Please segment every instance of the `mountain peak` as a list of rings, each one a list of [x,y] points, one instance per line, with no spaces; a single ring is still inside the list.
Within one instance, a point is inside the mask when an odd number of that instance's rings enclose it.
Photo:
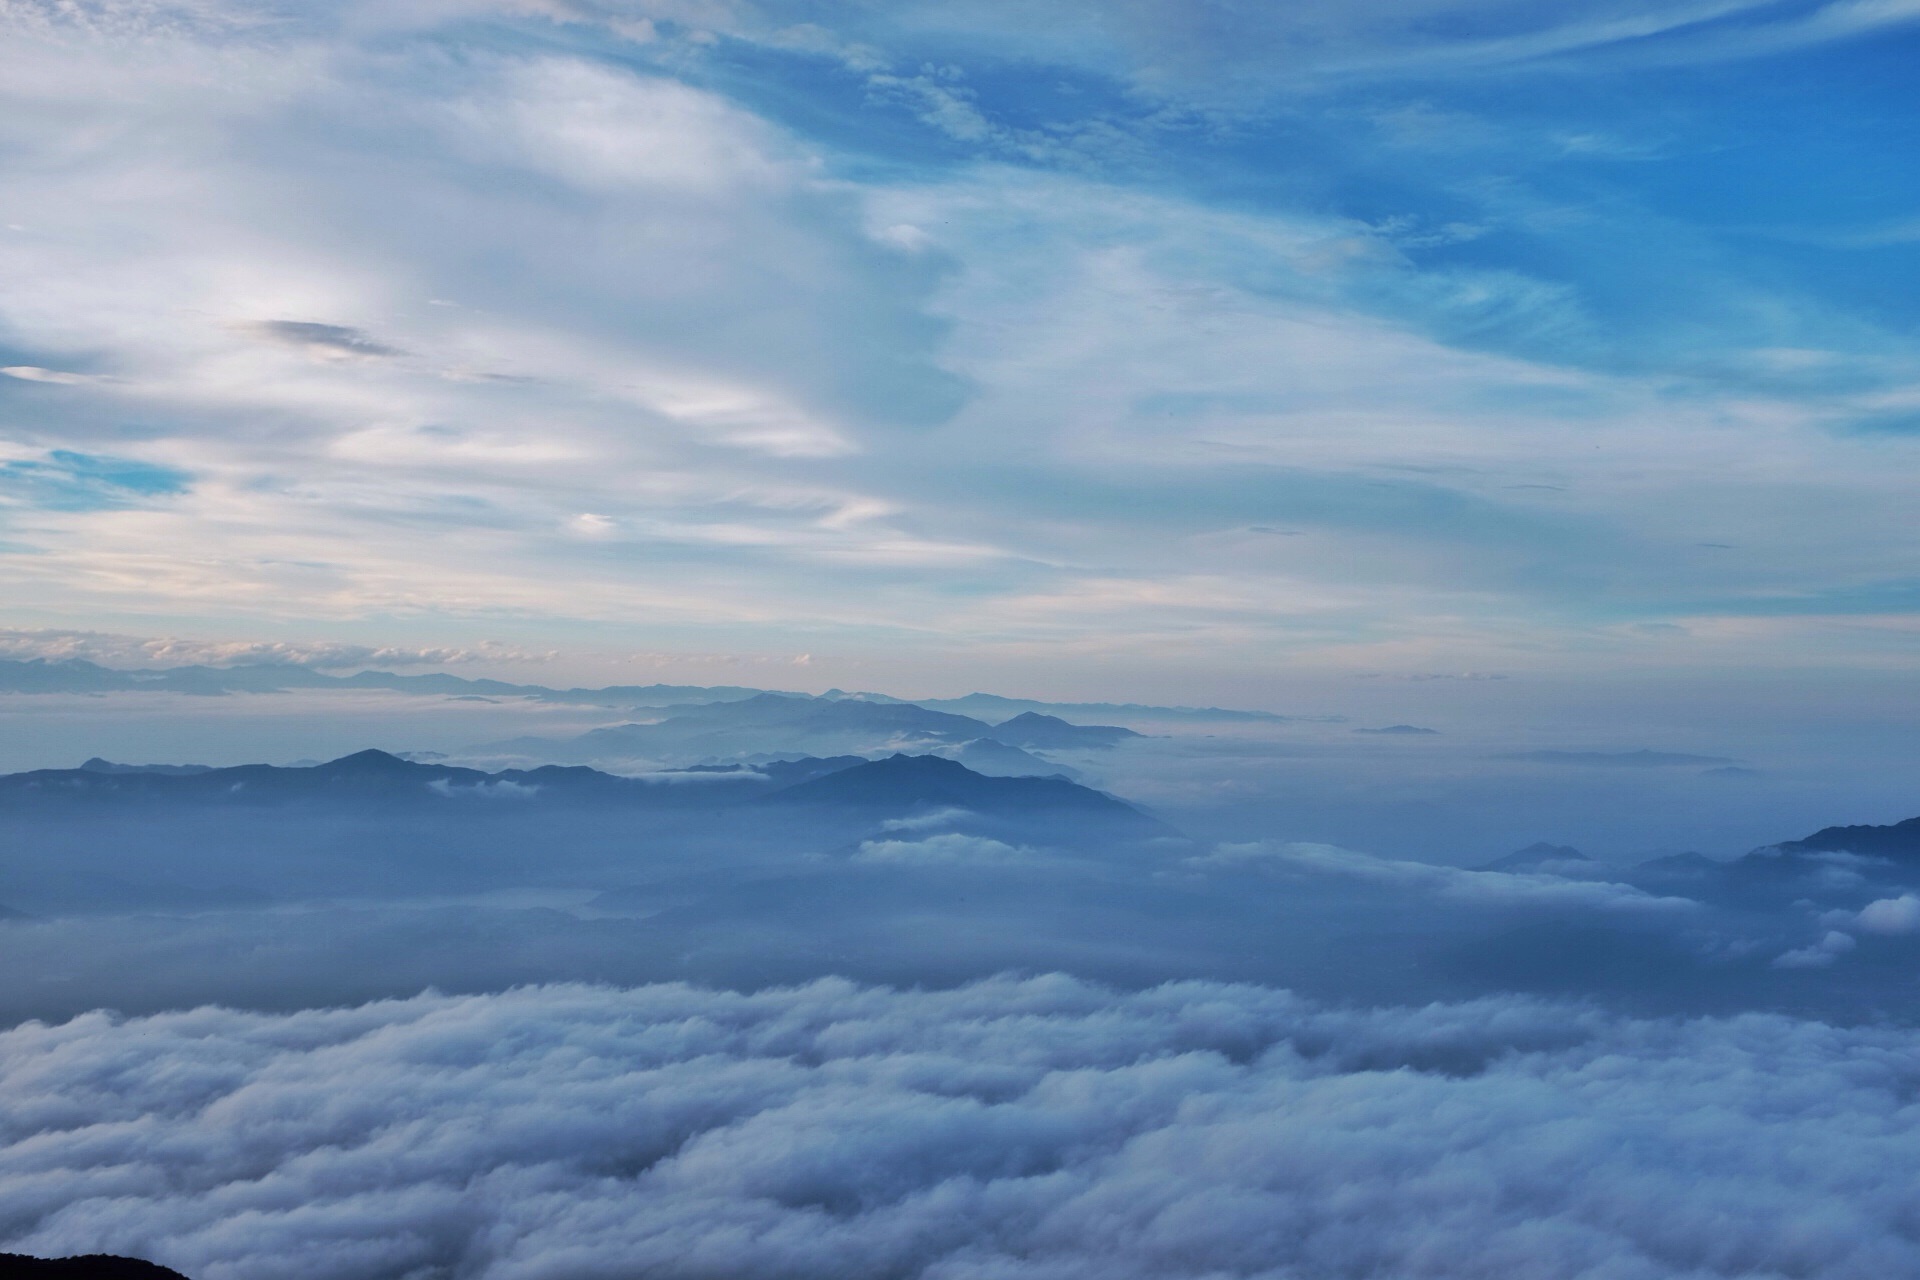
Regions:
[[[386,773],[403,772],[418,767],[388,752],[377,749],[367,749],[332,760],[315,767],[330,773]]]
[[[1075,728],[1071,723],[1061,718],[1035,711],[1026,711],[1003,722],[997,727],[1018,727]]]
[[[1060,815],[1100,816],[1140,823],[1153,821],[1129,805],[1106,794],[1058,777],[996,777],[983,775],[954,760],[932,755],[895,754],[785,789],[767,798],[771,802],[847,806],[903,812],[924,808],[952,807],[986,815]]]

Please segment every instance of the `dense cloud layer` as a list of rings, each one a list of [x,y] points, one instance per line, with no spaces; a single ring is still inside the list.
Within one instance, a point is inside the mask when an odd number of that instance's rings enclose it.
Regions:
[[[497,1280],[598,1276],[1065,1277],[1890,1276],[1920,1269],[1920,1208],[1909,1174],[1920,1154],[1920,1035],[1763,1017],[1677,1022],[1616,1021],[1579,1008],[1507,999],[1372,1012],[1331,1011],[1272,989],[1188,983],[1128,996],[1057,977],[908,993],[831,981],[743,996],[670,985],[628,990],[560,986],[273,1016],[207,1009],[122,1022],[95,1014],[58,1027],[32,1023],[0,1036],[0,1245],[44,1254],[99,1249],[148,1254],[206,1280],[378,1280],[430,1273]]]

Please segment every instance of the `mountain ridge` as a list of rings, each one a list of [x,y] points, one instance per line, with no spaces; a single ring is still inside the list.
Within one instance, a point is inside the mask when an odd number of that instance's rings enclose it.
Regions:
[[[745,700],[768,692],[800,700],[864,702],[871,704],[909,703],[927,709],[988,720],[1013,717],[1025,711],[1074,715],[1114,715],[1177,720],[1283,722],[1301,721],[1334,722],[1344,716],[1293,716],[1257,710],[1122,703],[1053,702],[977,692],[949,698],[898,698],[890,695],[832,689],[818,695],[753,687],[661,684],[561,688],[434,672],[409,675],[369,668],[339,677],[296,663],[244,663],[221,667],[200,664],[159,668],[113,668],[82,658],[0,659],[0,693],[172,692],[203,696],[310,689],[381,689],[420,694],[516,696],[561,703],[655,708]]]

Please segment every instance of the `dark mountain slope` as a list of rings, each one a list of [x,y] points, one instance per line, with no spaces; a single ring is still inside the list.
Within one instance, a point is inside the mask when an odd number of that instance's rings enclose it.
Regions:
[[[1785,842],[1775,847],[1784,853],[1846,852],[1904,860],[1920,858],[1920,816],[1889,825],[1858,825],[1827,827],[1801,840]]]
[[[178,1272],[151,1262],[110,1255],[87,1255],[55,1259],[46,1259],[0,1252],[0,1280],[187,1280]]]
[[[1112,747],[1122,740],[1143,736],[1132,730],[1117,726],[1077,725],[1056,717],[1029,711],[1004,722],[993,729],[992,735],[1001,742],[1023,748],[1051,749],[1096,748]]]
[[[95,808],[128,804],[236,807],[295,804],[358,807],[441,805],[478,798],[574,804],[659,805],[718,800],[729,785],[742,796],[764,792],[763,779],[721,780],[696,786],[674,786],[670,780],[624,778],[580,766],[550,766],[493,773],[443,764],[410,762],[379,750],[368,750],[312,767],[249,765],[188,771],[103,771],[99,769],[43,770],[0,776],[0,808],[16,809],[49,804]]]
[[[899,754],[786,788],[765,799],[767,804],[834,806],[903,813],[919,809],[951,807],[991,816],[1081,816],[1159,825],[1140,811],[1108,795],[1057,777],[986,777],[956,762],[938,757]]]

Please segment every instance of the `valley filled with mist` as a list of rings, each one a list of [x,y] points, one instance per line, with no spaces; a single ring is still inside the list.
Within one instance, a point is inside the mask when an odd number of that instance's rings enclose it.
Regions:
[[[1265,1275],[1243,1251],[1291,1220],[1282,1254],[1320,1258],[1311,1274],[1461,1275],[1518,1258],[1541,1274],[1583,1275],[1567,1259],[1642,1256],[1641,1274],[1754,1274],[1755,1257],[1797,1256],[1834,1274],[1912,1249],[1900,1217],[1790,1164],[1755,1162],[1777,1127],[1743,1121],[1708,1148],[1668,1128],[1703,1090],[1723,1113],[1782,1105],[1759,1081],[1723,1093],[1742,1056],[1793,1053],[1836,1081],[1825,1105],[1848,1125],[1874,1125],[1911,1085],[1912,997],[1920,960],[1920,823],[1804,825],[1752,849],[1593,854],[1544,839],[1470,859],[1411,855],[1412,825],[1384,852],[1314,839],[1373,788],[1402,786],[1443,732],[1219,709],[1033,704],[986,695],[918,704],[889,696],[687,688],[571,691],[402,687],[362,733],[409,723],[408,746],[267,764],[91,759],[0,776],[0,1070],[7,1072],[0,1234],[41,1255],[95,1248],[163,1259],[207,1280],[433,1274]],[[1492,767],[1556,777],[1723,796],[1759,772],[1703,752],[1559,747],[1500,753]],[[1620,1208],[1657,1198],[1673,1161],[1739,1184],[1744,1206],[1797,1190],[1795,1215],[1755,1211],[1737,1248],[1699,1219]],[[366,710],[355,689],[287,689],[289,672],[239,667],[186,697],[295,704],[340,726]],[[6,672],[42,715],[68,697],[151,699],[150,689],[43,687],[119,679],[106,669],[38,663]],[[541,728],[556,705],[578,730],[450,740],[447,702],[471,696]],[[1454,1169],[1392,1233],[1343,1225],[1370,1182],[1400,1205],[1414,1167]],[[1622,1124],[1653,1127],[1621,1168],[1550,1193],[1532,1189],[1556,1161],[1610,1160]],[[1273,1152],[1318,1152],[1307,1164],[1243,1166],[1230,1153],[1273,1124]],[[314,1091],[345,1071],[382,1082],[345,1113]],[[1434,1118],[1463,1106],[1507,1136],[1469,1141]],[[1138,1181],[1174,1149],[1211,1153],[1179,1180]],[[1433,806],[1461,826],[1488,820],[1471,787]],[[1339,769],[1349,796],[1292,806]],[[1643,1073],[1667,1058],[1687,1066],[1655,1091]],[[1224,1245],[1220,1204],[1254,1216]]]

